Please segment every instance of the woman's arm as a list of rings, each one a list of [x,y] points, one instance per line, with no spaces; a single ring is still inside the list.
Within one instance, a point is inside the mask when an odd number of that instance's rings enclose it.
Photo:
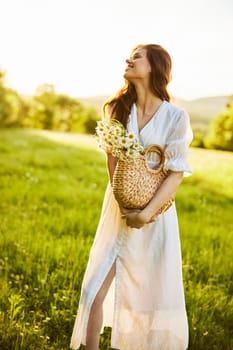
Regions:
[[[162,206],[165,203],[175,194],[183,178],[183,172],[171,172],[168,176],[164,181],[158,190],[155,195],[146,207],[142,210],[136,213],[127,213],[122,216],[126,218],[126,222],[128,226],[136,228],[141,228],[147,223],[154,221],[157,217],[156,214]]]
[[[113,156],[111,155],[113,154],[107,153],[107,166],[108,174],[111,185],[112,185],[113,176],[117,162],[117,158]]]

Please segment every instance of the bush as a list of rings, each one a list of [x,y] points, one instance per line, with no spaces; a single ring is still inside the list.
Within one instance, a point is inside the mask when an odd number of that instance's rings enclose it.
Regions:
[[[94,109],[96,108],[90,107],[86,107],[81,114],[80,112],[80,114],[76,121],[72,123],[71,127],[71,131],[75,131],[77,132],[91,134],[95,133],[95,129],[97,121],[98,119],[99,121],[100,117],[98,114],[97,110]]]
[[[202,132],[198,131],[197,131],[195,132],[194,133],[194,137],[192,143],[191,142],[191,147],[205,148],[204,141],[204,136]]]
[[[226,107],[225,111],[224,111],[214,119],[211,125],[211,129],[210,132],[205,141],[205,144],[207,148],[211,148],[223,150],[233,151],[233,101],[226,106]]]
[[[0,72],[0,127],[3,127],[8,126],[6,127],[16,126],[20,125],[22,117],[24,111],[26,106],[23,100],[18,94],[17,92],[12,89],[6,87],[5,84],[5,72],[1,71]]]

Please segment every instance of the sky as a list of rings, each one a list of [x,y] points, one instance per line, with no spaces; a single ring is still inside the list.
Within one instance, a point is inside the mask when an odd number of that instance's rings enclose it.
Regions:
[[[140,43],[154,43],[162,45],[170,54],[173,62],[172,81],[169,86],[169,91],[173,96],[188,99],[193,99],[201,97],[233,94],[233,0],[227,0],[42,0],[0,0],[0,69],[5,70],[7,83],[11,87],[23,94],[30,95],[34,94],[38,86],[47,83],[54,85],[58,93],[63,93],[76,97],[84,97],[114,94],[124,83],[123,75],[125,67],[125,60],[133,47]]]

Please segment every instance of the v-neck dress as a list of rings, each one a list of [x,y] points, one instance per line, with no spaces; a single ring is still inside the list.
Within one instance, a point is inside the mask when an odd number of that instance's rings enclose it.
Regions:
[[[164,213],[159,216],[155,222],[146,225],[140,229],[129,228],[121,217],[118,205],[113,195],[111,185],[108,183],[103,203],[102,210],[97,230],[90,254],[82,285],[78,311],[71,340],[71,349],[78,349],[81,344],[85,345],[88,320],[92,304],[111,267],[115,263],[116,273],[103,305],[103,327],[108,326],[112,327],[111,342],[111,348],[123,350],[186,350],[188,345],[188,326],[183,288],[181,252],[178,224],[175,203]],[[188,114],[183,110],[176,107],[168,102],[164,101],[151,119],[139,133],[137,118],[137,111],[135,103],[132,107],[127,127],[129,132],[133,132],[144,147],[154,144],[158,144],[165,150],[166,158],[165,169],[175,171],[183,171],[186,176],[192,173],[191,169],[187,161],[188,147],[193,137]]]

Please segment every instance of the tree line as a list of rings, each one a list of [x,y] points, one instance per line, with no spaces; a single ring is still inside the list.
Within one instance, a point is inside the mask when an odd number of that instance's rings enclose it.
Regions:
[[[57,130],[69,132],[93,133],[96,125],[96,121],[100,119],[98,111],[93,107],[83,105],[78,99],[62,94],[56,93],[54,86],[50,84],[45,84],[38,87],[33,97],[24,97],[12,89],[7,87],[5,83],[5,73],[0,70],[0,127],[23,127],[44,129],[51,130]]]
[[[37,88],[34,96],[26,98],[22,96],[16,91],[6,86],[5,81],[5,72],[0,71],[0,127],[21,127],[36,128],[69,132],[90,133],[95,133],[96,121],[100,119],[99,111],[96,108],[84,105],[78,99],[62,94],[56,93],[54,86],[50,84],[45,84]],[[226,106],[225,110],[214,118],[210,126],[208,133],[204,135],[195,130],[192,146],[196,147],[209,148],[233,151],[233,95]]]

